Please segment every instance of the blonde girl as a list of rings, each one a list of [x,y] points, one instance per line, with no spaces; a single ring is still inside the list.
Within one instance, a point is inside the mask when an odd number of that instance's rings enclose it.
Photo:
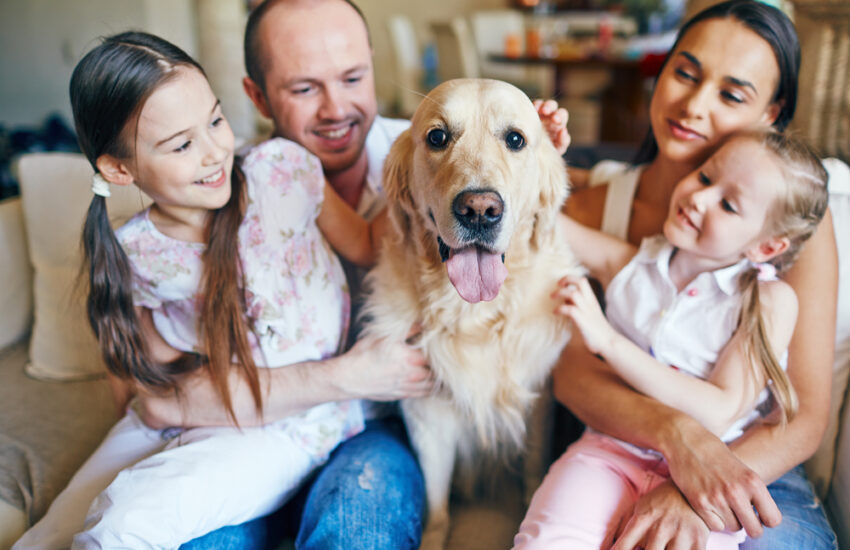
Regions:
[[[341,349],[349,318],[349,298],[343,270],[319,230],[343,256],[363,266],[373,262],[376,230],[354,214],[327,186],[318,159],[296,144],[277,138],[255,148],[234,168],[234,137],[200,66],[176,46],[149,34],[129,32],[107,38],[80,61],[71,78],[71,99],[80,146],[97,173],[83,237],[90,276],[88,312],[122,412],[133,392],[179,393],[182,375],[203,368],[214,382],[220,402],[233,415],[230,386],[247,384],[260,416],[264,397],[257,367],[315,368],[330,361],[394,361],[403,356],[376,358],[368,346],[357,345],[342,357],[332,358]],[[261,427],[152,430],[130,409],[52,505],[46,516],[23,537],[14,548],[175,548],[214,529],[247,521],[278,509],[340,442],[362,430],[363,419],[359,401],[331,401],[304,407],[304,411]],[[154,203],[114,233],[108,221],[105,201],[110,185],[136,184]],[[313,388],[303,387],[307,401]]]
[[[775,132],[738,134],[727,141],[714,155],[675,187],[662,235],[646,238],[638,249],[625,242],[564,220],[591,241],[598,254],[587,259],[589,271],[606,286],[606,319],[586,279],[564,279],[554,294],[561,302],[556,311],[572,319],[588,350],[600,356],[624,381],[638,391],[692,416],[727,443],[736,438],[775,402],[780,423],[794,416],[797,406],[795,393],[780,364],[795,327],[798,301],[792,288],[775,277],[789,267],[824,215],[827,206],[826,173],[817,158],[802,143]],[[670,477],[664,457],[589,429],[551,468],[515,538],[515,548],[609,548],[619,525],[629,515],[636,500]],[[708,548],[737,548],[745,532],[719,531],[709,534]]]

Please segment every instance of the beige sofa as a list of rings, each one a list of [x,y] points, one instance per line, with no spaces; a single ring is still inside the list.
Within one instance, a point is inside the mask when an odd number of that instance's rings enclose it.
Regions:
[[[0,202],[0,384],[0,550],[8,547],[30,523],[42,516],[49,503],[116,420],[95,345],[84,317],[81,298],[75,283],[79,267],[79,232],[90,197],[89,185],[91,170],[81,155],[41,154],[23,157],[18,165],[23,197]],[[850,548],[850,407],[843,407],[850,364],[850,285],[845,284],[839,297],[838,349],[831,425],[820,451],[807,465],[812,478],[826,499],[827,509],[844,548]],[[454,503],[450,549],[507,549],[524,509],[525,498],[535,482],[534,472],[524,478],[512,475],[498,481],[496,496],[483,501]],[[841,279],[850,280],[850,168],[839,162],[830,161],[833,209],[840,246]],[[142,207],[146,200],[133,188],[121,188],[109,200],[109,213],[117,224]]]

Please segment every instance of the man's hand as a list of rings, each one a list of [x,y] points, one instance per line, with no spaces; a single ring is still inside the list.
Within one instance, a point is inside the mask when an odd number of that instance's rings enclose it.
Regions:
[[[662,550],[666,549],[685,550],[705,550],[710,530],[707,526],[686,502],[681,494],[671,482],[666,481],[639,499],[635,506],[631,517],[622,524],[611,550],[633,550],[638,547],[647,550]]]
[[[547,100],[538,99],[533,101],[533,105],[537,111],[543,126],[559,154],[563,155],[566,151],[570,143],[571,139],[567,130],[568,113],[564,108],[560,108],[555,100],[551,99]]]
[[[280,420],[324,403],[354,399],[369,399],[379,401],[388,401],[429,395],[434,385],[434,379],[422,353],[406,343],[390,343],[364,338],[343,355],[320,361],[311,361],[274,368],[258,368],[263,395],[263,412],[258,415],[251,391],[241,374],[235,368],[230,371],[228,382],[234,410],[240,426],[256,426]],[[206,370],[201,369],[181,377],[179,392],[156,395],[140,393],[135,408],[145,424],[153,428],[233,425]]]
[[[434,378],[422,352],[406,343],[391,343],[365,338],[358,341],[350,350],[340,357],[341,361],[337,370],[338,382],[341,391],[353,397],[378,401],[393,401],[406,398],[423,397],[430,394],[434,385]]]

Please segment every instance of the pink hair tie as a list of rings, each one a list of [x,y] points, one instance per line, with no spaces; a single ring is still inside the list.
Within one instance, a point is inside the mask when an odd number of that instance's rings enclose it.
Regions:
[[[766,262],[764,263],[760,263],[754,264],[754,266],[758,272],[758,276],[757,277],[759,281],[769,281],[776,280],[777,276],[777,271],[775,266],[770,263]]]

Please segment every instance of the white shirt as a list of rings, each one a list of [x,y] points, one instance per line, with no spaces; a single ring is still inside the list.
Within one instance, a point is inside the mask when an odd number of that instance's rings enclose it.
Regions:
[[[669,264],[674,248],[661,235],[644,239],[638,253],[613,279],[606,290],[607,316],[613,328],[661,362],[686,373],[704,379],[708,377],[719,355],[737,329],[741,306],[741,296],[738,286],[739,276],[753,265],[744,258],[737,263],[714,271],[701,273],[679,293],[669,276]],[[737,422],[721,438],[727,442],[737,438],[760,413],[754,411]],[[759,401],[768,396],[765,390]]]
[[[384,162],[393,143],[401,133],[410,127],[410,120],[392,119],[377,116],[367,136],[365,147],[368,159],[368,169],[365,186],[357,207],[357,212],[367,220],[371,220],[382,210],[386,203],[386,199],[382,183],[382,176]]]

